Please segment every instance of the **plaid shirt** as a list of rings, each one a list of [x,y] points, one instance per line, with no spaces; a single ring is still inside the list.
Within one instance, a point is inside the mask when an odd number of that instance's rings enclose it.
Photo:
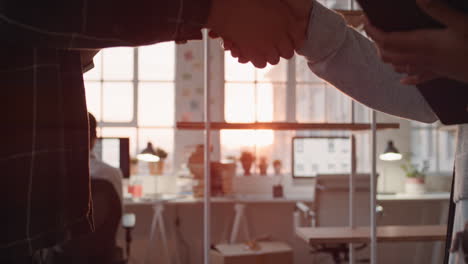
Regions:
[[[1,175],[0,208],[1,213],[0,228],[0,256],[13,254],[28,255],[42,248],[50,247],[76,235],[88,232],[92,229],[89,170],[87,113],[81,66],[80,50],[105,48],[115,46],[135,46],[173,40],[201,39],[201,29],[207,19],[211,0],[142,0],[138,1],[114,0],[0,0],[0,31],[2,38],[0,45],[0,81],[1,93],[0,112],[3,116],[0,125],[0,171]]]

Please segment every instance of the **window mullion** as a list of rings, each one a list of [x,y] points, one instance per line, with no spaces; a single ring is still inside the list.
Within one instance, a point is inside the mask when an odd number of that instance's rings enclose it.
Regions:
[[[138,48],[134,48],[133,51],[133,59],[134,63],[133,72],[133,115],[132,124],[136,129],[136,146],[135,153],[138,153],[139,139],[138,117],[138,100],[139,84],[138,79],[139,81],[139,61],[138,52],[139,52]]]
[[[286,95],[286,102],[285,106],[286,114],[286,121],[289,122],[295,122],[297,121],[296,116],[296,55],[287,62],[287,72]]]

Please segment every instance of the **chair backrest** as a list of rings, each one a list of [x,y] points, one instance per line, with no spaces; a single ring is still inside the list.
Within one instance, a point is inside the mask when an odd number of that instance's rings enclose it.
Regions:
[[[319,227],[349,226],[349,175],[318,175],[316,179],[316,186],[314,208],[318,228]],[[366,174],[358,174],[355,178],[354,209],[354,222],[356,226],[369,226],[370,208],[370,175]]]
[[[71,240],[61,247],[63,252],[58,263],[111,263],[116,251],[116,235],[120,224],[122,213],[122,205],[118,194],[111,182],[101,179],[91,179],[91,188],[93,204],[93,215],[95,227],[95,231],[78,238]]]
[[[122,214],[122,206],[120,198],[112,183],[110,181],[99,179],[93,179],[91,182],[93,205],[93,212],[96,231],[92,234],[97,241],[114,246],[117,232],[120,225]]]

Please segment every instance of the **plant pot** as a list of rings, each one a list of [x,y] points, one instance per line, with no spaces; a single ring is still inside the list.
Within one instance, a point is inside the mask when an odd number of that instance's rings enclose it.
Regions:
[[[253,162],[253,160],[249,160],[247,161],[243,160],[242,162],[241,160],[242,167],[244,171],[244,175],[246,176],[250,176],[251,174],[251,169]]]
[[[282,198],[283,196],[283,186],[279,184],[277,185],[273,185],[273,197],[276,198]]]
[[[165,161],[166,160],[162,159],[160,161],[156,163],[156,174],[158,175],[162,175],[164,173]]]
[[[268,174],[267,173],[268,165],[266,164],[259,164],[258,168],[259,166],[260,175],[264,176]]]
[[[405,193],[408,194],[414,194],[416,195],[423,194],[426,192],[425,187],[425,183],[424,178],[406,178],[405,185]]]
[[[250,171],[255,160],[255,157],[253,153],[247,151],[243,151],[245,152],[242,152],[241,156],[239,159],[241,163],[242,167],[244,171],[244,175],[247,176],[251,175],[251,173]]]

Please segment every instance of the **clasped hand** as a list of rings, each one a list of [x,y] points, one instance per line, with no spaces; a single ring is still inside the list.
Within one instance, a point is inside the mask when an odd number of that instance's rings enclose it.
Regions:
[[[294,50],[300,48],[304,41],[305,37],[310,8],[312,4],[312,0],[213,0],[210,15],[206,26],[210,31],[210,37],[221,37],[224,42],[224,48],[231,51],[232,55],[237,58],[242,63],[252,62],[256,67],[261,68],[265,67],[269,63],[273,65],[279,63],[280,57],[290,59],[294,54]]]
[[[376,42],[382,60],[393,65],[394,69],[398,72],[408,74],[402,79],[402,83],[414,85],[435,78],[443,76],[465,82],[468,82],[468,15],[462,13],[447,6],[439,0],[416,0],[422,10],[443,24],[446,28],[438,29],[424,29],[401,32],[384,32],[380,30],[368,23],[366,26],[366,31],[371,38]]]

